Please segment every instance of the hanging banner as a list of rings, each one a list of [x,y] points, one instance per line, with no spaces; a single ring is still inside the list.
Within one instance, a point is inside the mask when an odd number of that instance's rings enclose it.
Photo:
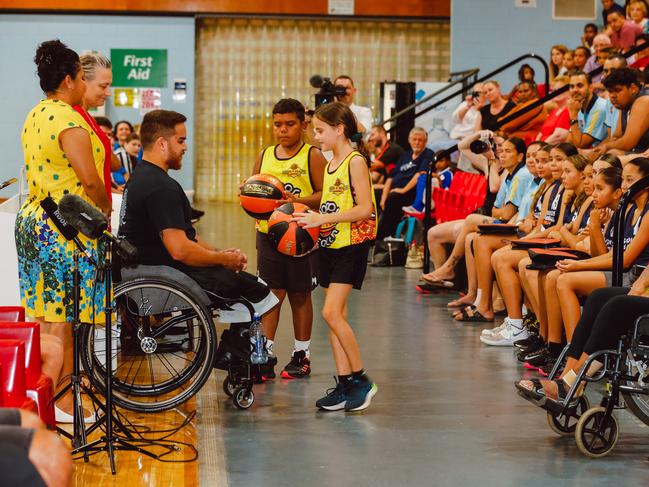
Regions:
[[[111,59],[113,75],[113,86],[120,87],[139,87],[162,88],[167,86],[167,49],[111,49]]]

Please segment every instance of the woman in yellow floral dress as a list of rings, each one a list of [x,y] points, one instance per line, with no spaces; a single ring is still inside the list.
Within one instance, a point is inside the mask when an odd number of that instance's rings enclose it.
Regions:
[[[65,240],[41,208],[40,202],[49,195],[57,202],[66,194],[78,195],[97,207],[106,215],[110,214],[111,205],[105,191],[103,179],[104,149],[100,140],[89,125],[72,107],[81,103],[86,86],[78,55],[57,40],[45,42],[38,47],[35,58],[40,85],[46,96],[27,115],[21,135],[29,193],[29,197],[19,210],[16,221],[15,233],[18,258],[21,299],[27,314],[40,322],[43,332],[57,336],[63,343],[65,351],[61,376],[66,378],[72,371],[72,332],[70,324],[74,314],[72,282],[74,243]],[[95,268],[82,256],[80,260],[81,283],[80,320],[85,323],[103,323],[104,288],[95,278]],[[67,395],[57,403],[57,416],[68,416],[60,413],[72,411],[71,396]],[[98,251],[97,241],[91,241],[80,235],[81,240],[97,262]]]

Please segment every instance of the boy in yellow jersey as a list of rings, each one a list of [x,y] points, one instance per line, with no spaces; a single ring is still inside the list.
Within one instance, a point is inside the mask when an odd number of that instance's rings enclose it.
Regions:
[[[268,224],[267,220],[258,220],[256,241],[257,249],[258,274],[269,286],[280,302],[261,318],[268,339],[267,347],[271,357],[271,366],[277,361],[273,354],[273,345],[283,300],[287,295],[291,306],[295,340],[292,358],[282,371],[281,376],[288,379],[306,377],[311,371],[309,350],[313,316],[311,292],[317,285],[317,259],[313,253],[302,257],[289,257],[277,251],[267,238]],[[263,173],[275,176],[283,182],[287,195],[287,201],[303,203],[317,211],[319,207],[326,161],[319,149],[302,141],[306,128],[304,105],[293,99],[282,99],[273,107],[273,120],[274,134],[278,144],[266,148],[258,158],[253,169],[253,174]],[[275,377],[272,367],[264,370],[263,374],[266,379]]]

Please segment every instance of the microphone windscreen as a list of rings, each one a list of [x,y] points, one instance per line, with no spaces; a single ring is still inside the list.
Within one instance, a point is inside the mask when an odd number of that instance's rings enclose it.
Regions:
[[[321,87],[323,82],[323,78],[320,75],[316,74],[312,76],[311,76],[309,81],[311,86],[315,88],[319,88]]]
[[[63,197],[59,203],[60,212],[67,221],[71,225],[88,238],[95,239],[99,238],[108,227],[108,222],[105,216],[93,206],[77,195],[72,195],[68,194]]]
[[[61,214],[57,204],[52,198],[48,196],[40,202],[40,205],[62,235],[67,240],[72,240],[78,235],[78,231],[69,223],[65,219]]]

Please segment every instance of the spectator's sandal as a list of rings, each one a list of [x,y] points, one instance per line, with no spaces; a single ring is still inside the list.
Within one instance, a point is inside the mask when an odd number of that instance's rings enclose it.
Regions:
[[[453,288],[454,286],[454,282],[450,280],[435,280],[427,278],[426,276],[422,274],[419,280],[426,284],[432,286],[444,288]]]
[[[522,386],[521,381],[517,382],[515,385],[520,395],[527,400],[544,409],[552,411],[559,410],[563,407],[566,398],[572,386],[567,384],[563,379],[557,379],[553,380],[557,386],[557,399],[547,397],[540,379],[528,379],[534,385],[531,390]],[[572,408],[577,405],[584,390],[585,383],[578,388],[567,408]],[[573,370],[567,373],[577,377]]]
[[[460,311],[460,312],[454,315],[454,319],[457,321],[469,322],[480,323],[490,323],[495,322],[493,318],[490,319],[485,317],[479,312],[475,306],[468,306]]]

